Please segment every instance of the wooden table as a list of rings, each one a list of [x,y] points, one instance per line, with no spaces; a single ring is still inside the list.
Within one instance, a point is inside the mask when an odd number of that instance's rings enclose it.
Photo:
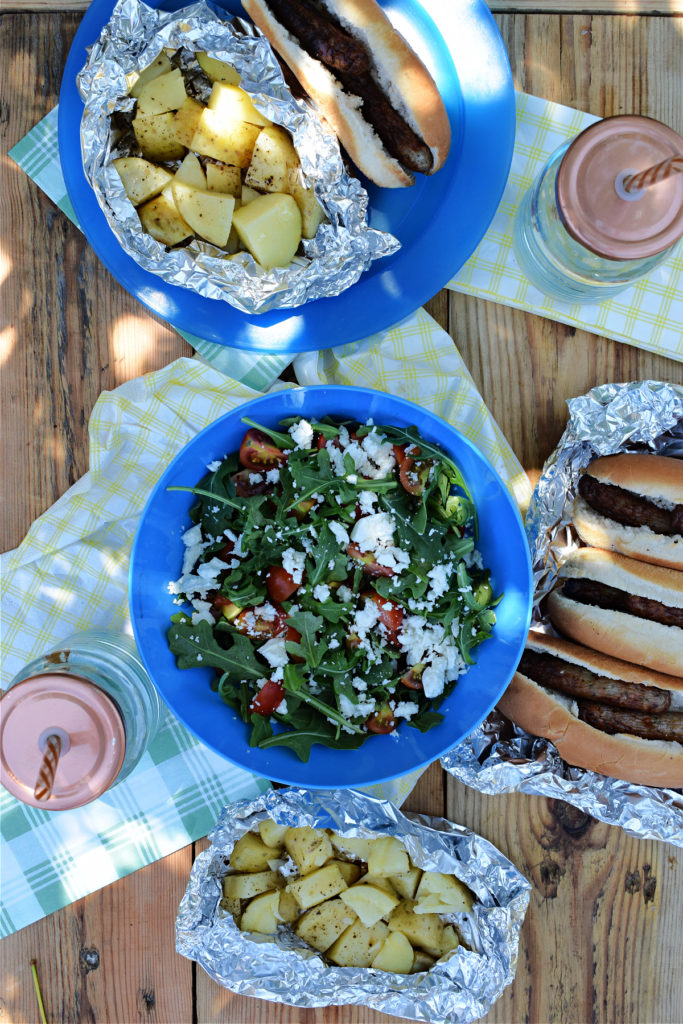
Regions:
[[[470,827],[497,845],[534,884],[529,911],[522,931],[517,977],[486,1018],[489,1022],[642,1022],[680,1022],[683,1017],[682,852],[671,845],[633,839],[558,802],[527,796],[486,797],[456,782],[432,765],[408,800],[407,808],[442,815]],[[19,543],[30,524],[88,469],[87,418],[99,392],[191,352],[173,330],[138,304],[109,276],[80,233],[5,155],[0,193],[2,330],[3,550]],[[0,1021],[31,1022],[39,1020],[28,962],[37,957],[48,1020],[68,1022],[254,1022],[362,1024],[392,1019],[359,1007],[304,1011],[234,996],[174,952],[173,924],[198,842],[4,940]],[[507,47],[518,88],[601,115],[640,113],[659,118],[683,133],[683,9],[672,0],[612,4],[609,0],[521,0],[495,4],[496,18]],[[452,335],[488,405],[533,481],[560,435],[566,420],[565,400],[603,382],[650,378],[683,383],[683,365],[584,332],[487,302],[443,291],[428,304],[429,311]],[[36,0],[3,0],[0,65],[3,153],[57,103],[63,65],[85,5]]]

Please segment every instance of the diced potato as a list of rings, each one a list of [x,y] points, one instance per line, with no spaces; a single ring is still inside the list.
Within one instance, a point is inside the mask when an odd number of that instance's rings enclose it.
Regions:
[[[437,914],[414,914],[414,901],[404,900],[391,912],[388,921],[389,930],[400,931],[410,940],[413,945],[423,949],[432,956],[437,957],[441,955],[444,925]]]
[[[277,914],[279,920],[285,923],[294,923],[299,917],[300,911],[299,906],[293,895],[285,889],[281,889]]]
[[[164,169],[153,164],[143,158],[133,157],[115,159],[112,164],[116,169],[128,197],[134,205],[138,205],[159,194],[172,178],[171,174]]]
[[[331,946],[346,928],[350,926],[357,919],[354,911],[348,907],[339,899],[332,899],[324,902],[305,912],[297,923],[295,930],[298,935],[316,949],[323,952]]]
[[[377,969],[402,974],[407,974],[411,973],[414,960],[414,951],[409,941],[401,931],[389,932],[373,961],[371,966]]]
[[[374,840],[357,837],[342,837],[333,832],[329,836],[334,849],[348,856],[359,860],[368,861],[369,853]]]
[[[138,74],[133,74],[134,83],[129,90],[129,95],[133,97],[137,98],[144,87],[147,84],[155,78],[167,73],[171,71],[171,63],[169,58],[163,50],[156,59]]]
[[[284,129],[277,126],[262,128],[257,138],[245,178],[245,185],[272,193],[288,192],[293,172],[299,165],[299,159],[289,135]]]
[[[404,898],[411,899],[415,897],[416,892],[422,873],[420,868],[413,866],[407,870],[409,871],[391,875],[390,880],[397,893]]]
[[[301,240],[301,214],[294,200],[288,195],[276,193],[262,196],[242,207],[234,214],[233,222],[241,241],[258,263],[267,270],[277,266],[287,266],[295,255]]]
[[[178,109],[173,118],[172,127],[176,140],[183,145],[189,148],[205,107],[191,97],[187,97]]]
[[[235,871],[244,872],[256,872],[265,871],[268,867],[269,858],[272,858],[272,849],[266,846],[260,837],[254,833],[248,832],[236,841],[230,856],[230,865]]]
[[[372,885],[388,893],[393,896],[397,896],[396,890],[389,879],[385,877],[377,875],[374,875],[368,872],[362,877],[362,882],[366,884]]]
[[[219,247],[225,246],[230,233],[235,203],[234,197],[192,188],[183,184],[174,183],[172,187],[174,200],[180,214],[200,237]],[[252,833],[247,833],[243,838],[251,836],[267,851],[268,857],[272,857],[272,851],[257,837]],[[267,866],[267,857],[263,866]]]
[[[239,168],[222,164],[208,163],[206,169],[206,176],[207,186],[210,191],[214,191],[231,195],[236,198],[241,196],[241,173]],[[285,825],[277,827],[286,829]]]
[[[243,250],[239,237],[233,225],[228,238],[224,248],[227,253],[231,255]],[[239,200],[235,200],[236,204]]]
[[[360,866],[358,864],[335,859],[329,862],[336,864],[348,886],[349,885],[353,885],[359,879],[361,872]]]
[[[212,82],[226,82],[234,85],[238,85],[240,80],[240,76],[234,67],[227,63],[209,56],[206,52],[200,50],[196,55],[199,65]]]
[[[203,169],[199,160],[194,153],[188,153],[185,157],[173,178],[175,183],[182,183],[195,188],[206,189],[207,183]]]
[[[173,110],[178,110],[182,105],[187,97],[181,69],[174,69],[147,82],[138,93],[138,100],[137,113],[145,115],[151,115],[164,113]]]
[[[243,168],[249,166],[259,132],[259,128],[246,122],[231,122],[222,117],[219,112],[207,108],[203,112],[189,148],[200,154],[228,164]]]
[[[325,864],[332,855],[332,846],[326,834],[319,830],[308,827],[288,828],[283,840],[285,848],[298,868],[299,873],[303,875]]]
[[[276,915],[279,901],[279,895],[277,891],[263,893],[256,897],[248,904],[241,917],[240,930],[269,934],[277,932],[278,919]]]
[[[329,864],[314,871],[302,878],[290,883],[287,888],[294,896],[303,911],[337,895],[347,888],[346,884],[336,865]]]
[[[226,897],[233,898],[247,899],[279,887],[279,878],[277,874],[271,871],[255,872],[257,873],[227,875],[223,881],[223,892]]]
[[[329,959],[340,966],[369,967],[377,954],[389,932],[387,925],[380,921],[370,928],[366,927],[361,921],[357,921],[345,930],[329,949],[326,954]]]
[[[430,900],[425,903],[425,897],[437,895],[444,909],[436,911],[442,913],[469,912],[473,906],[474,900],[473,895],[467,887],[452,875],[438,872],[424,871],[416,892],[416,897],[420,904],[425,906],[429,909],[436,909],[436,901]],[[423,912],[416,908],[417,913]]]
[[[137,114],[132,123],[133,130],[144,157],[149,160],[161,163],[172,160],[181,159],[185,153],[185,147],[178,143],[173,133],[172,125],[174,116],[171,112],[155,115],[147,115]]]
[[[158,241],[168,246],[173,246],[192,236],[194,232],[179,213],[172,198],[162,193],[138,208],[138,213],[143,229]]]
[[[441,946],[441,955],[444,956],[450,953],[459,946],[459,939],[457,933],[451,924],[444,927],[444,928]]]
[[[341,898],[345,904],[353,909],[364,925],[370,927],[383,918],[387,917],[398,903],[398,898],[377,887],[361,882],[342,892]]]
[[[377,839],[371,846],[367,860],[368,864],[368,871],[372,874],[384,875],[386,876],[409,871],[410,865],[408,855],[402,842],[394,837],[383,837]]]
[[[266,845],[272,848],[277,848],[278,850],[282,847],[284,835],[287,831],[289,826],[278,824],[271,819],[266,819],[258,823],[258,827],[261,838]],[[209,164],[207,170],[211,167],[216,165]]]
[[[242,205],[244,205],[259,197],[263,194],[256,190],[243,184],[241,188],[241,195]]]
[[[302,216],[302,234],[304,238],[314,238],[320,225],[325,219],[325,213],[316,196],[313,187],[305,187],[296,179],[291,181],[288,191],[296,201]]]
[[[222,908],[231,914],[238,924],[241,918],[242,910],[242,901],[237,898],[222,897],[221,904]]]
[[[426,953],[421,950],[415,950],[414,953],[413,965],[411,969],[410,973],[418,973],[427,971],[435,964],[435,958]]]
[[[244,121],[261,127],[272,125],[272,121],[256,109],[248,93],[235,85],[219,82],[215,82],[208,103],[209,108],[219,112],[231,120]]]

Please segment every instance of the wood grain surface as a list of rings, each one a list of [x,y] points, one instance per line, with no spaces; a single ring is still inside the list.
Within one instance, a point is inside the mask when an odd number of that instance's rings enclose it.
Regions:
[[[66,54],[85,4],[1,2],[0,83],[3,187],[0,191],[0,294],[2,469],[2,548],[16,546],[32,521],[87,469],[87,421],[99,392],[190,352],[175,332],[136,303],[106,272],[78,231],[4,154],[55,104]],[[496,844],[534,884],[522,935],[517,977],[485,1019],[492,1023],[678,1024],[683,1018],[683,939],[680,925],[683,853],[667,844],[635,840],[560,803],[524,795],[486,797],[449,779],[434,764],[422,778],[405,806],[461,822]],[[303,1011],[231,995],[173,951],[173,923],[195,851],[189,847],[23,930],[2,943],[0,1023],[32,1024],[39,1019],[28,963],[36,956],[49,1021],[257,1024],[377,1024],[394,1020],[361,1007]],[[599,383],[648,377],[683,383],[683,365],[516,310],[443,291],[428,304],[429,311],[451,334],[491,410],[532,479],[565,428],[566,400]],[[620,16],[585,13],[590,4],[556,0],[551,14],[525,12],[545,5],[521,1],[496,16],[519,88],[602,115],[627,112],[650,114],[683,131],[683,26],[679,18],[623,15],[626,5],[595,1],[600,10],[619,9]],[[640,3],[637,9],[672,13],[680,5]]]

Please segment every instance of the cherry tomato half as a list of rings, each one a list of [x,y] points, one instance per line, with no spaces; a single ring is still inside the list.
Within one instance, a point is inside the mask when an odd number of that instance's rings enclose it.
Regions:
[[[239,459],[241,464],[248,469],[256,470],[273,468],[287,461],[287,455],[268,439],[267,435],[251,427],[245,435],[240,446]]]
[[[404,616],[404,609],[397,603],[381,596],[374,589],[363,593],[361,596],[367,600],[371,600],[377,607],[379,612],[379,621],[385,628],[388,642],[395,646],[399,646],[398,635],[402,625]]]
[[[283,686],[279,681],[267,680],[260,690],[254,697],[249,707],[249,711],[263,716],[270,716],[284,699],[285,693]]]
[[[244,608],[234,620],[233,624],[240,633],[255,639],[266,640],[280,635],[286,630],[286,614],[283,608],[278,604],[273,602],[271,606],[274,610],[274,616],[263,606]]]
[[[228,597],[220,593],[215,593],[210,595],[212,600],[211,610],[216,616],[223,615],[228,621],[232,621],[241,613],[242,609],[231,601]]]
[[[281,602],[288,599],[298,588],[301,584],[295,583],[291,574],[281,566],[271,566],[268,571],[266,578],[266,588],[269,595],[275,602]]]
[[[393,731],[396,725],[392,710],[388,704],[384,704],[371,716],[365,721],[365,726],[368,731],[378,734],[387,734]]]
[[[387,566],[380,565],[373,556],[371,552],[362,552],[357,544],[352,543],[347,546],[346,551],[349,556],[357,563],[362,566],[364,573],[372,577],[384,576],[389,577],[395,574],[393,569]]]
[[[285,638],[286,642],[299,643],[301,640],[301,634],[293,627],[287,624],[286,629],[286,634]],[[305,659],[295,654],[290,654],[289,657],[293,663],[304,663]]]
[[[232,478],[235,488],[236,497],[249,497],[268,493],[273,490],[273,485],[267,482],[264,475],[259,475],[259,480],[252,480],[251,478],[257,475],[253,470],[244,469],[233,474]]]
[[[401,683],[408,688],[414,690],[422,690],[423,686],[421,678],[425,666],[421,663],[410,668],[407,673],[402,676],[400,680]]]

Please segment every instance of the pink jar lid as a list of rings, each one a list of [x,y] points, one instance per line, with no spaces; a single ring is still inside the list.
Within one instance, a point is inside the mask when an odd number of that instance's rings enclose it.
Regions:
[[[605,258],[616,260],[640,259],[655,255],[672,246],[683,234],[683,174],[673,174],[665,180],[642,191],[637,198],[625,197],[618,181],[624,176],[644,170],[674,155],[683,153],[683,139],[671,128],[653,119],[634,115],[609,117],[588,127],[572,143],[562,159],[557,178],[557,204],[568,233],[588,249]]]
[[[125,728],[121,715],[112,699],[102,690],[84,678],[56,673],[29,677],[9,689],[0,701],[0,782],[13,795],[24,803],[48,810],[63,810],[84,805],[100,796],[113,784],[121,769],[125,754]],[[54,732],[62,738],[62,750],[58,761],[51,794],[41,801],[35,798],[34,790],[43,759],[46,738]]]

